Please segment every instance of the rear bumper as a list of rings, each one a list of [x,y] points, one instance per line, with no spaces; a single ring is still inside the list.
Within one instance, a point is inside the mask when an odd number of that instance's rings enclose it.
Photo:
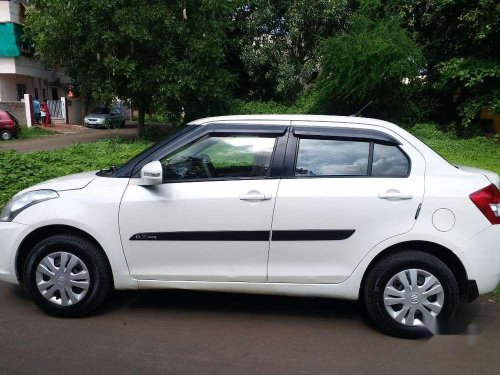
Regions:
[[[478,294],[483,294],[491,292],[496,288],[500,281],[500,225],[492,225],[464,243],[460,250],[462,252],[467,273],[468,279],[476,281]]]
[[[15,267],[16,257],[17,251],[22,241],[29,232],[30,231],[30,227],[26,225],[15,223],[6,223],[0,222],[0,280],[15,284],[18,283]]]

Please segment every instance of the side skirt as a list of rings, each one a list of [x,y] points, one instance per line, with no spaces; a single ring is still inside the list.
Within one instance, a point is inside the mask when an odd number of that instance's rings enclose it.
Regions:
[[[312,297],[321,297],[354,300],[358,299],[359,286],[346,281],[338,284],[303,284],[281,283],[262,283],[240,282],[216,282],[182,281],[138,280],[139,289],[151,290],[152,289],[167,289],[190,290],[235,293],[259,294],[282,295]]]

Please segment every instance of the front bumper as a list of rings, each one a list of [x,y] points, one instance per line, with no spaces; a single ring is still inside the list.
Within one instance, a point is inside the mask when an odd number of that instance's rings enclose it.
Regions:
[[[479,294],[484,294],[493,291],[498,285],[500,281],[500,225],[492,225],[476,235],[465,243],[460,249],[463,255],[468,278],[470,280],[475,280]]]
[[[0,222],[0,280],[16,284],[18,283],[15,267],[15,264],[17,251],[22,241],[29,232],[31,227],[22,224],[7,222],[9,223]]]
[[[84,120],[84,126],[94,128],[101,128],[105,127],[105,121],[92,121]]]

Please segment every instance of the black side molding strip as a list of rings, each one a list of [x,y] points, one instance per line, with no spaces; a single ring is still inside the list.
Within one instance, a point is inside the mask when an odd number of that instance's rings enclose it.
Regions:
[[[141,233],[135,234],[129,238],[130,241],[269,241],[270,231],[196,231],[192,232],[184,231],[182,232],[161,232]],[[355,230],[285,230],[281,231],[273,231],[272,236],[272,241],[316,241],[343,240],[351,237]]]
[[[343,240],[351,237],[355,230],[283,230],[279,231],[272,231],[272,241],[320,241],[339,240]]]
[[[148,233],[141,233],[133,235],[130,239],[132,241],[207,241],[269,241],[269,231],[198,231],[190,232],[187,231],[183,232],[170,232]]]

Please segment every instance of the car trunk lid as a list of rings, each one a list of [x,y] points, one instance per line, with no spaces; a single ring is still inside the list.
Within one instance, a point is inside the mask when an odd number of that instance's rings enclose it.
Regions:
[[[499,189],[500,189],[500,176],[496,173],[492,171],[477,168],[461,165],[456,165],[457,168],[463,171],[469,172],[471,173],[480,174],[484,175],[487,179]]]

